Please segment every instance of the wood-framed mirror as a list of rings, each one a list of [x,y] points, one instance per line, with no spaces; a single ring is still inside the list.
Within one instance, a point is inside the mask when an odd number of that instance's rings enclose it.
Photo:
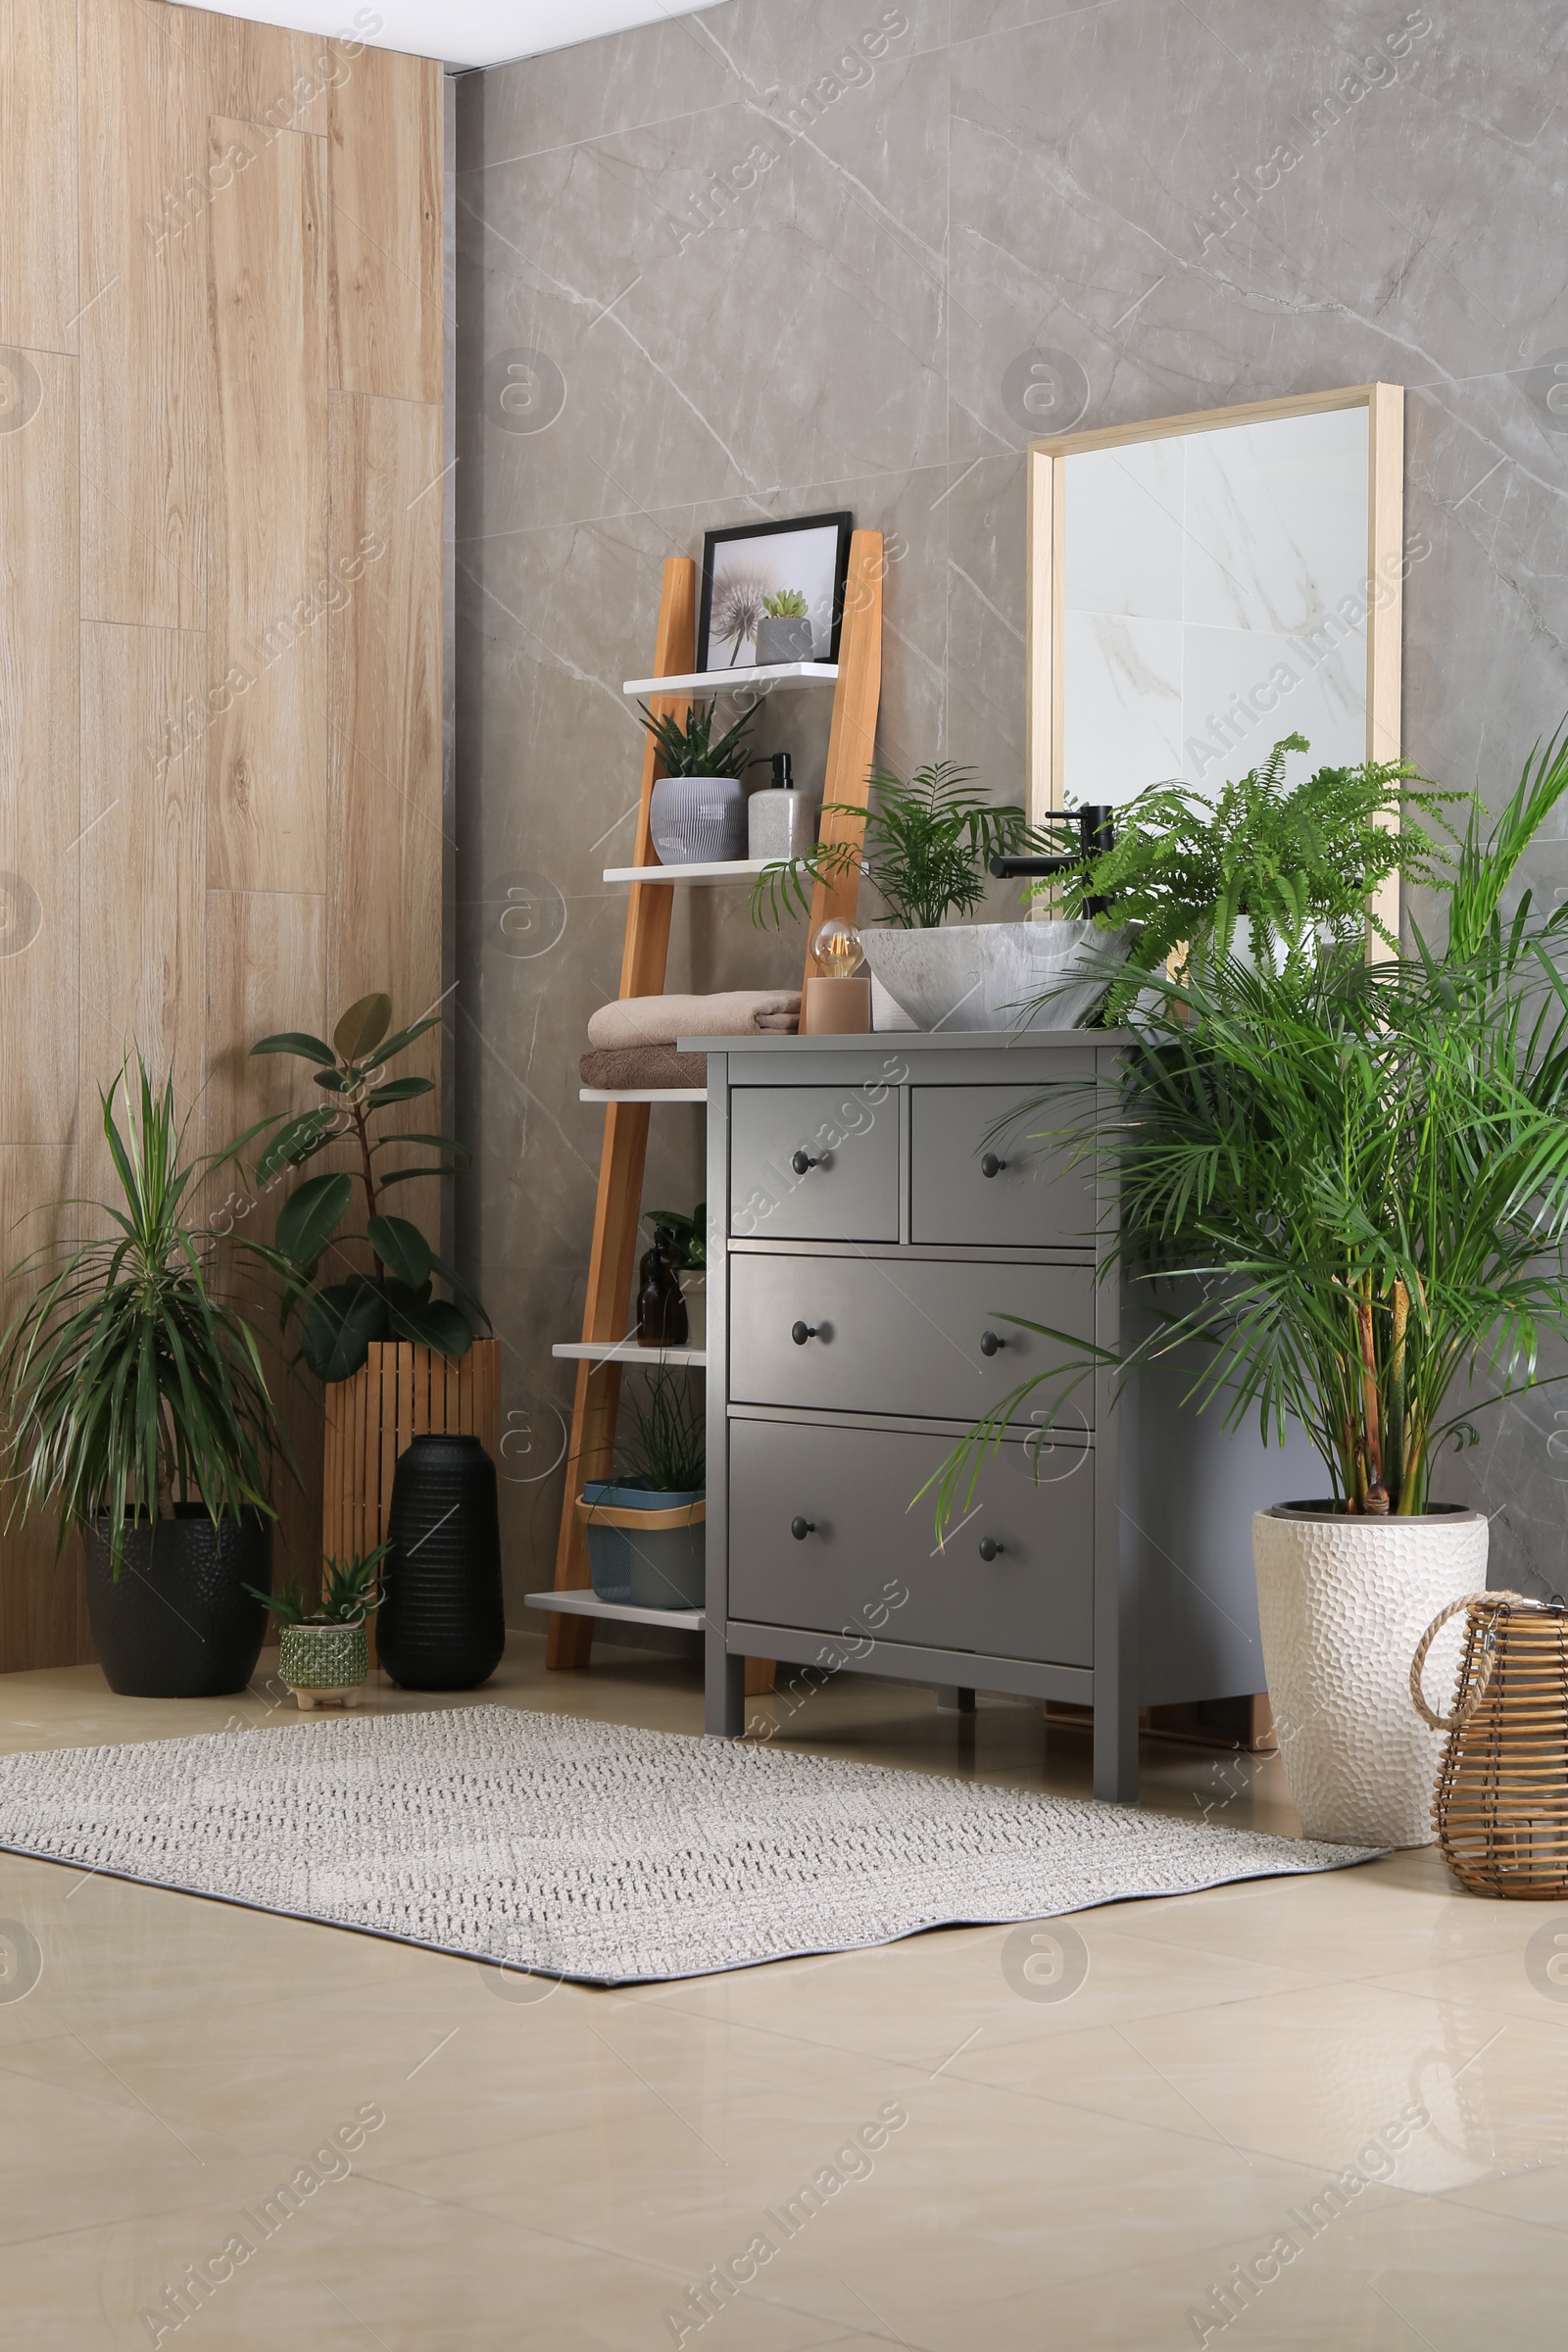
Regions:
[[[1298,731],[1310,742],[1310,767],[1400,757],[1403,387],[1369,384],[1074,433],[1028,445],[1028,792],[1034,820],[1070,805],[1122,803],[1150,784],[1180,778],[1200,793],[1258,764],[1281,736]],[[1397,925],[1397,882],[1389,885]]]

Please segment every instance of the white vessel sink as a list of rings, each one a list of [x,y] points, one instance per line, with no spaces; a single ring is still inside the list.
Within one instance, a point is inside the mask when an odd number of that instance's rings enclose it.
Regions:
[[[1124,958],[1132,936],[1125,930],[1105,931],[1087,919],[941,927],[935,930],[866,929],[862,935],[863,952],[874,978],[922,1032],[1070,1028],[1091,1009],[1105,989],[1110,965]]]

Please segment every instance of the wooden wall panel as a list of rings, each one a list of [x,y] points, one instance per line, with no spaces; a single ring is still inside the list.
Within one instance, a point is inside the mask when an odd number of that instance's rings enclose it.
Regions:
[[[399,1018],[428,1011],[440,992],[441,860],[441,414],[437,408],[334,395],[331,404],[331,536],[333,571],[364,564],[349,600],[331,618],[332,855],[329,981],[334,1005],[403,976],[395,994]]]
[[[75,184],[76,31],[74,9],[60,0],[0,0],[0,343],[64,352],[75,351],[77,197]]]
[[[326,301],[323,245],[322,141],[287,132],[269,142],[240,122],[214,119],[211,147],[216,155],[250,138],[259,150],[210,218],[214,352],[213,523],[208,667],[211,704],[209,880],[216,889],[287,892],[319,889],[325,868],[327,542]]]
[[[181,1110],[194,1105],[204,1066],[204,776],[200,757],[160,760],[148,752],[168,714],[200,698],[205,682],[202,640],[188,632],[83,623],[81,650],[82,841],[80,847],[81,958],[81,1172],[87,1197],[103,1197],[111,1177],[97,1124],[99,1091],[108,1087],[126,1053],[138,1047],[156,1075],[172,1068]]]
[[[279,131],[294,130],[324,135],[327,127],[327,94],[334,78],[342,78],[350,69],[338,45],[324,37],[214,15],[207,18],[209,70],[212,113]]]
[[[98,1095],[138,1044],[156,1074],[173,1068],[197,1151],[222,1144],[266,1108],[315,1099],[298,1065],[247,1058],[256,1035],[285,1025],[325,1029],[347,996],[382,984],[411,1014],[441,988],[441,77],[439,68],[151,0],[0,0],[0,340],[16,361],[0,377],[0,1315],[5,1266],[51,1232],[63,1195],[111,1196]],[[90,1656],[74,1543],[57,1567],[51,1527],[0,1533],[0,1672]],[[279,1481],[278,1574],[314,1574],[320,1533],[322,1399],[270,1359],[307,1482],[303,1496]],[[202,1214],[238,1212],[226,1176],[208,1183]],[[235,1227],[270,1236],[272,1202],[261,1201]],[[327,128],[346,221],[331,228]],[[332,395],[343,371],[387,399]],[[436,1204],[400,1200],[435,1230]]]
[[[76,491],[76,361],[37,351],[26,356],[37,405],[22,427],[0,435],[0,1143],[64,1145],[72,1135],[75,1111],[77,1004],[78,663]]]
[[[428,61],[367,48],[329,97],[329,118],[334,388],[428,403],[440,402],[443,371],[443,259],[442,228],[443,111],[441,70]]]
[[[92,618],[199,629],[205,621],[207,417],[206,241],[209,207],[202,192],[206,159],[206,17],[157,0],[80,0],[80,29],[81,377],[82,614]]]

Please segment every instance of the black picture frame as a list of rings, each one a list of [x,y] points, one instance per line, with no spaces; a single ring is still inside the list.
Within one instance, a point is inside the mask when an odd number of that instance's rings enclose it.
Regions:
[[[770,543],[788,535],[833,531],[836,535],[831,554],[831,611],[826,651],[813,652],[813,659],[835,662],[838,658],[854,515],[847,510],[768,522],[755,522],[705,532],[702,567],[702,583],[697,641],[697,668],[701,673],[726,665],[712,661],[710,645],[715,570],[719,550],[733,550],[745,542]],[[767,568],[777,569],[777,549],[767,549]]]

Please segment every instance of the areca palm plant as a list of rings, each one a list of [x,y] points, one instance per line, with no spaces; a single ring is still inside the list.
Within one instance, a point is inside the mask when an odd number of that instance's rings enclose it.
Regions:
[[[1298,1420],[1322,1457],[1340,1509],[1380,1515],[1423,1512],[1443,1450],[1473,1440],[1475,1406],[1540,1385],[1542,1339],[1568,1333],[1568,992],[1555,960],[1568,949],[1568,909],[1539,915],[1527,891],[1509,915],[1502,908],[1524,851],[1568,789],[1568,742],[1561,734],[1538,752],[1490,835],[1474,808],[1450,881],[1448,945],[1370,966],[1351,942],[1315,960],[1252,969],[1221,956],[1178,979],[1152,972],[1111,1101],[1091,1095],[1060,1140],[1078,1155],[1102,1156],[1120,1184],[1120,1223],[1105,1271],[1149,1302],[1127,1346],[1115,1353],[1053,1332],[1063,1368],[1022,1385],[971,1433],[933,1480],[945,1517],[1029,1395],[1044,1388],[1046,1414],[1100,1369],[1118,1391],[1136,1371],[1200,1345],[1191,1400],[1218,1406],[1231,1428],[1255,1415],[1266,1442]]]

